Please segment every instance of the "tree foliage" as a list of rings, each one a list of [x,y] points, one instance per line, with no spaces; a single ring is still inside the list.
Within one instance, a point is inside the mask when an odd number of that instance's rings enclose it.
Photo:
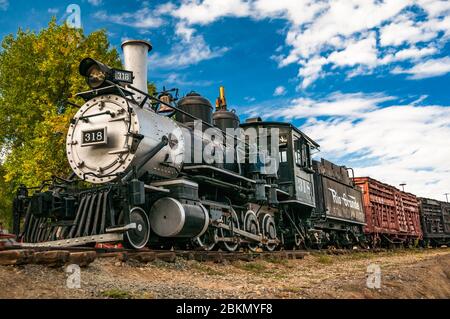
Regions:
[[[3,39],[0,54],[0,140],[2,153],[0,171],[0,221],[10,215],[10,200],[14,191],[19,184],[34,186],[54,175],[65,176],[70,172],[65,153],[65,139],[70,119],[78,109],[67,104],[68,101],[78,104],[84,103],[74,95],[88,89],[84,79],[78,72],[79,62],[86,57],[92,57],[112,67],[122,67],[117,50],[111,48],[105,30],[97,31],[85,36],[82,30],[70,28],[66,25],[57,25],[53,19],[47,27],[39,32],[19,30],[16,35],[8,35]]]

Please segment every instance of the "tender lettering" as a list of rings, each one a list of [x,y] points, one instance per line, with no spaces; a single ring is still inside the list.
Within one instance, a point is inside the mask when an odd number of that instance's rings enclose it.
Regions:
[[[344,193],[340,196],[337,192],[337,191],[331,188],[328,188],[332,195],[333,202],[336,204],[351,208],[358,210],[360,210],[360,205],[354,196],[349,195],[345,193]]]

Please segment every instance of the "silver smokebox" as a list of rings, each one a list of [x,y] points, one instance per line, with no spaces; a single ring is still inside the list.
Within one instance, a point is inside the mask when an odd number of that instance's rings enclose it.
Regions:
[[[148,108],[142,108],[137,104],[116,94],[104,94],[90,99],[78,110],[70,126],[68,133],[66,151],[69,162],[74,172],[82,179],[95,184],[102,184],[114,181],[126,174],[134,167],[141,167],[137,174],[141,176],[147,173],[166,178],[176,178],[183,165],[185,149],[184,134],[180,126],[172,119],[159,115]],[[152,47],[148,42],[137,40],[130,40],[123,43],[124,61],[126,70],[134,72],[133,86],[143,92],[148,93],[147,80],[147,72],[148,54]],[[164,137],[169,138],[171,142],[150,159],[145,162],[142,161],[161,141]],[[138,103],[144,98],[142,94],[135,92],[134,96]],[[136,136],[142,137],[136,141]]]

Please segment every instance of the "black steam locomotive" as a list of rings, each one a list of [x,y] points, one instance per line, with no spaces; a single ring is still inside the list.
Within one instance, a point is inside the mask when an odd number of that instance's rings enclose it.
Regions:
[[[82,61],[79,73],[86,77],[90,90],[79,94],[85,101],[71,122],[66,143],[67,157],[74,174],[68,178],[56,178],[35,190],[21,187],[14,202],[14,231],[23,243],[38,246],[73,246],[109,242],[122,242],[129,247],[138,249],[146,246],[158,248],[178,247],[211,250],[220,248],[229,251],[237,251],[240,247],[252,250],[265,249],[270,251],[280,248],[335,246],[346,247],[364,244],[363,228],[365,220],[360,189],[354,186],[348,169],[323,160],[319,162],[311,160],[311,153],[318,150],[319,145],[293,125],[281,122],[265,122],[255,117],[242,124],[234,111],[228,111],[223,87],[217,100],[215,111],[208,100],[193,91],[178,101],[175,90],[165,90],[155,95],[147,94],[147,54],[152,49],[149,43],[142,41],[125,41],[123,45],[126,71],[113,69],[89,58]]]

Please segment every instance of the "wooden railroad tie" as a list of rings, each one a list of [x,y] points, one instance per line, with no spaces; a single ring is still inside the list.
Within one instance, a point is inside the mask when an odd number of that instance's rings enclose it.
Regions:
[[[33,256],[33,250],[24,249],[20,249],[18,250],[6,250],[0,251],[0,265],[18,265],[27,264],[31,262],[32,262]]]
[[[98,258],[114,258],[121,262],[132,260],[142,263],[148,263],[158,260],[170,263],[175,262],[177,257],[189,260],[195,260],[201,262],[207,262],[222,263],[226,261],[232,262],[237,260],[248,262],[259,260],[290,259],[303,259],[309,252],[299,251],[255,252],[190,251],[122,251],[106,252],[91,250],[84,250],[80,251],[55,249],[50,250],[34,249],[12,249],[0,251],[0,265],[9,265],[38,264],[53,267],[62,266],[66,264],[76,264],[82,267],[86,267]],[[326,251],[327,254],[341,254],[344,252],[337,250]]]
[[[81,267],[86,267],[94,261],[97,257],[97,253],[94,251],[87,251],[83,252],[74,252],[70,253],[68,264],[76,264],[80,266]]]
[[[33,263],[42,265],[46,265],[50,267],[59,267],[65,265],[68,261],[69,263],[70,255],[70,251],[58,250],[52,250],[54,251],[49,251],[35,252],[33,255]]]

